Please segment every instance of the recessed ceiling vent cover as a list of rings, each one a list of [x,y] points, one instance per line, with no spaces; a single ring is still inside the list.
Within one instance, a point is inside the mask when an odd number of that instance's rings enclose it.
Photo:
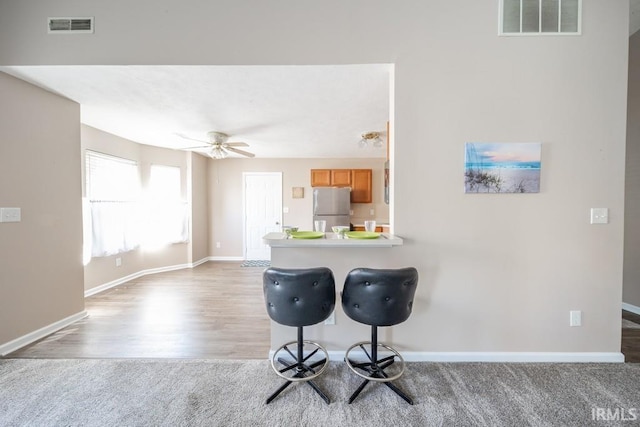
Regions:
[[[71,34],[94,33],[94,17],[63,18],[57,17],[55,18],[48,18],[48,33],[65,34]]]

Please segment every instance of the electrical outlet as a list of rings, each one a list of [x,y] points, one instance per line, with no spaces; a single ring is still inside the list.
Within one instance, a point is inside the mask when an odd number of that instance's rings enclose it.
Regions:
[[[581,311],[570,311],[570,326],[574,327],[575,326],[581,326]]]
[[[591,224],[606,224],[609,222],[608,217],[608,208],[591,208],[590,214],[590,220]]]
[[[116,267],[120,267],[122,264],[122,259],[120,257],[116,257],[118,258],[115,258],[115,263]]]
[[[216,248],[221,248],[221,242],[216,242]]]
[[[21,222],[21,208],[0,208],[0,222]]]
[[[283,213],[289,213],[289,208],[287,207],[283,207]]]
[[[373,216],[375,215],[375,213],[374,209],[370,209],[370,215]]]

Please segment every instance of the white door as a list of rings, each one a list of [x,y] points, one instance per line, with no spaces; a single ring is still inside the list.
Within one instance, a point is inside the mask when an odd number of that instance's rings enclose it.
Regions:
[[[282,213],[282,173],[254,173],[243,173],[244,183],[245,252],[245,260],[270,260],[270,247],[263,243],[263,236],[270,232],[281,231]]]

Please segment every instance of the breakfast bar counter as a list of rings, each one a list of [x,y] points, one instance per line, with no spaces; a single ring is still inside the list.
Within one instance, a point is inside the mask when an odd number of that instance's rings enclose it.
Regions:
[[[337,234],[333,233],[325,233],[324,237],[313,239],[300,239],[289,237],[284,233],[278,232],[272,232],[263,237],[263,241],[272,248],[290,248],[313,247],[385,247],[398,246],[403,244],[402,238],[386,233],[380,233],[379,237],[375,239],[367,239],[339,238]]]
[[[331,357],[341,361],[344,356],[344,351],[355,342],[366,340],[370,334],[369,327],[359,324],[348,318],[342,309],[340,299],[344,281],[349,271],[356,268],[397,268],[404,267],[401,248],[404,243],[401,237],[382,232],[379,237],[371,239],[339,238],[333,233],[326,233],[321,238],[311,239],[302,239],[290,237],[280,232],[272,232],[263,237],[263,242],[271,247],[271,266],[282,268],[302,268],[327,267],[331,269],[335,277],[336,293],[335,320],[321,324],[305,327],[305,338],[323,343],[329,351]],[[285,342],[295,339],[296,329],[281,325],[271,321],[271,350],[277,349]],[[380,340],[389,344],[404,344],[395,337],[390,336],[392,328],[383,328],[380,332]]]

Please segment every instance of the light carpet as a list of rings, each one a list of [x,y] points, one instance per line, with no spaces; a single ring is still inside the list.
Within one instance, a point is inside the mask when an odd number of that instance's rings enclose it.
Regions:
[[[305,384],[293,384],[268,406],[263,401],[282,381],[272,372],[268,361],[170,360],[105,360],[101,359],[57,360],[0,359],[0,426],[377,426],[555,426],[618,425],[607,421],[594,420],[599,407],[615,415],[616,408],[623,408],[628,419],[629,409],[640,408],[640,364],[596,364],[408,363],[405,375],[396,383],[415,399],[416,404],[411,407],[382,384],[368,385],[353,404],[347,404],[346,399],[361,381],[349,372],[344,363],[333,363],[317,382],[333,400],[328,406]],[[634,423],[620,420],[625,426]]]

